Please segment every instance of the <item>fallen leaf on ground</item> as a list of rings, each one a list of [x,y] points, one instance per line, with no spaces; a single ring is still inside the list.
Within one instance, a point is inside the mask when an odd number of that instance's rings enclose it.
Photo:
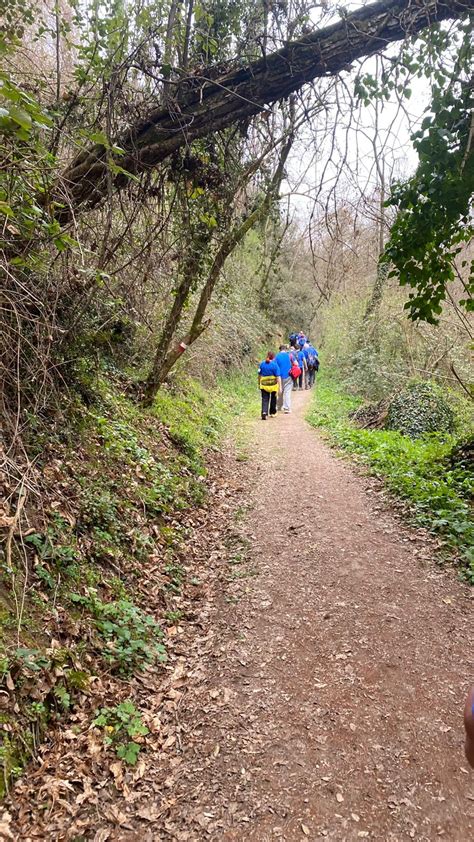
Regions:
[[[105,841],[109,839],[111,833],[110,829],[105,828],[97,830],[93,838],[92,842],[107,842]]]
[[[9,839],[13,840],[14,837],[10,829],[11,816],[8,812],[4,812],[0,819],[0,839]]]
[[[161,814],[161,810],[158,805],[152,805],[148,807],[143,807],[137,810],[137,815],[144,820],[152,822],[157,821]]]

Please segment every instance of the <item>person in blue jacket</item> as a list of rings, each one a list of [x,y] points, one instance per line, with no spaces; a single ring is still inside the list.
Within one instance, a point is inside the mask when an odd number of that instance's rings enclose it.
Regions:
[[[303,388],[303,384],[306,383],[307,373],[307,363],[304,350],[301,346],[297,353],[298,364],[301,370],[301,373],[297,381],[295,381],[295,388],[298,387],[301,391]]]
[[[315,347],[308,341],[307,350],[307,365],[308,369],[307,382],[307,387],[312,388],[315,382],[317,372],[319,368],[319,364],[318,353]]]
[[[279,367],[281,382],[281,386],[278,393],[277,404],[277,410],[283,410],[286,415],[291,412],[291,396],[293,381],[290,375],[290,370],[292,366],[292,360],[289,348],[285,345],[280,345],[279,352],[275,357],[275,361]]]
[[[261,362],[258,372],[258,381],[261,392],[262,402],[261,416],[262,420],[266,420],[268,415],[272,416],[276,415],[277,409],[277,394],[281,386],[280,370],[275,360],[275,354],[269,351],[265,360]]]

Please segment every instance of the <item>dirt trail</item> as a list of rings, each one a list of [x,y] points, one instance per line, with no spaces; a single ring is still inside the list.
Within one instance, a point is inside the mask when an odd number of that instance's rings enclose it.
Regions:
[[[202,690],[203,706],[187,712],[188,727],[208,744],[212,759],[195,761],[195,798],[193,812],[203,830],[183,830],[182,838],[240,840],[304,839],[459,840],[474,840],[474,781],[462,753],[461,706],[468,682],[474,676],[472,601],[469,590],[456,581],[453,571],[442,573],[434,566],[423,534],[402,526],[373,482],[357,475],[325,445],[303,419],[310,396],[296,393],[293,414],[258,423],[253,450],[257,471],[246,529],[252,540],[250,563],[257,563],[259,576],[251,580],[248,596],[223,614],[219,652]],[[206,690],[219,699],[224,695],[224,706],[206,707]]]
[[[136,770],[105,760],[100,738],[87,728],[80,736],[59,727],[42,750],[42,766],[18,782],[11,807],[14,818],[9,839],[106,842],[199,842],[203,840],[356,840],[474,840],[474,777],[463,760],[461,712],[464,694],[474,674],[472,592],[456,580],[455,571],[436,568],[427,536],[400,524],[379,484],[356,473],[349,463],[339,458],[304,421],[310,394],[297,393],[292,415],[255,422],[249,462],[242,465],[230,453],[216,473],[206,510],[195,514],[194,542],[187,561],[192,574],[186,623],[177,630],[167,669],[136,677],[134,696],[151,730]]]

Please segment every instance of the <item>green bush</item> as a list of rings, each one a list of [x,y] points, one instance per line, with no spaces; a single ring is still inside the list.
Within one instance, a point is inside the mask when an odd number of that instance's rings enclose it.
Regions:
[[[386,424],[387,429],[395,430],[412,438],[417,438],[427,433],[452,432],[455,425],[454,413],[439,387],[434,384],[426,382],[420,382],[411,384],[397,395],[391,402],[388,409]]]
[[[327,430],[334,444],[355,455],[377,475],[382,477],[391,491],[409,503],[413,518],[417,523],[442,536],[447,546],[456,551],[466,576],[474,583],[474,525],[470,508],[473,490],[473,477],[461,467],[449,467],[446,461],[456,440],[448,434],[441,436],[433,435],[412,439],[394,430],[377,430],[356,428],[349,420],[348,414],[356,408],[359,402],[341,391],[336,384],[321,380],[308,419],[313,426]]]

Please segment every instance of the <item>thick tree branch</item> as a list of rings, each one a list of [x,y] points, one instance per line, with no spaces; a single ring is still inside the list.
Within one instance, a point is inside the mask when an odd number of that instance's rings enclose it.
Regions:
[[[329,26],[315,31],[246,67],[239,67],[216,79],[211,79],[212,72],[184,80],[172,105],[155,110],[116,139],[116,144],[125,151],[115,162],[129,173],[137,174],[154,167],[183,145],[259,113],[267,105],[287,96],[315,78],[333,75],[349,67],[354,60],[383,50],[389,43],[413,35],[436,21],[458,18],[474,8],[473,0],[380,0],[343,17]],[[54,198],[68,205],[57,210],[57,217],[65,223],[79,207],[93,207],[102,201],[107,191],[107,155],[104,146],[96,145],[79,154],[63,174],[61,191]],[[127,176],[121,173],[113,180],[118,190],[127,183]]]

